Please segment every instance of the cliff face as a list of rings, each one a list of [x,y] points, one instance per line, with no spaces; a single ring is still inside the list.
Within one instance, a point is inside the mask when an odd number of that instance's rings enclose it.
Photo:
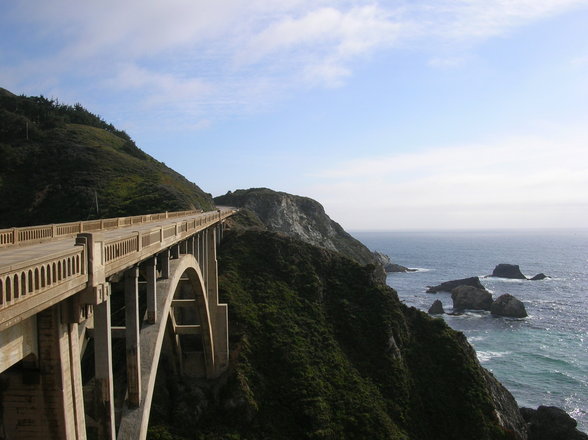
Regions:
[[[322,205],[313,199],[275,191],[265,188],[256,188],[245,190],[239,190],[214,198],[216,205],[225,205],[248,209],[254,212],[269,230],[286,234],[297,238],[307,243],[327,249],[339,252],[353,259],[361,264],[379,264],[378,260],[370,250],[349,234],[326,214]]]
[[[450,329],[444,322],[402,304],[393,289],[372,281],[370,269],[336,253],[267,231],[240,231],[229,233],[221,244],[219,257],[221,300],[229,304],[231,342],[233,349],[232,369],[215,386],[173,381],[169,375],[161,375],[155,402],[168,402],[170,406],[152,412],[152,423],[166,423],[176,435],[192,438],[195,431],[203,439],[239,438],[248,439],[525,439],[523,423],[513,398],[496,380],[479,365],[474,352],[463,335]]]

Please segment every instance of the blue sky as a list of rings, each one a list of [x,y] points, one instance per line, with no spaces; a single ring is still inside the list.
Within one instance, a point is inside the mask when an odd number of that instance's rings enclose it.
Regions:
[[[140,147],[216,196],[240,188],[262,186],[318,199],[333,218],[351,230],[588,227],[588,0],[425,0],[415,1],[311,0],[230,0],[104,1],[98,2],[21,0],[0,2],[0,85],[18,94],[43,95],[71,104],[78,102],[131,135]]]

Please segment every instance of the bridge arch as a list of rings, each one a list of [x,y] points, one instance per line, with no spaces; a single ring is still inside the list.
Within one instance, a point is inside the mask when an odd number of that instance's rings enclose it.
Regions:
[[[219,306],[225,306],[224,310],[226,316],[226,306],[217,304],[215,297],[212,302],[207,292],[205,278],[198,262],[192,254],[186,254],[170,261],[169,275],[167,279],[157,280],[157,315],[155,324],[144,322],[141,329],[141,405],[137,408],[124,407],[117,435],[119,439],[133,438],[142,439],[146,438],[150,411],[158,366],[166,333],[172,328],[175,337],[185,334],[201,334],[207,377],[215,377],[223,366],[216,365],[220,355],[216,353],[215,336],[215,325],[225,325],[225,330],[220,332],[221,337],[226,330],[226,322],[218,322],[214,315],[218,313]],[[198,324],[190,324],[174,322],[175,307],[193,307],[193,312],[198,315]],[[225,348],[221,340],[220,347]]]

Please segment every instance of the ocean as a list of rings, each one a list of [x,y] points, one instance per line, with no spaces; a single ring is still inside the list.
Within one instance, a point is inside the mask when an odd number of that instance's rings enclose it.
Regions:
[[[460,316],[443,315],[446,322],[454,329],[463,332],[476,351],[480,363],[495,375],[512,393],[520,406],[535,408],[540,405],[560,406],[578,421],[578,429],[588,433],[588,230],[550,230],[546,231],[381,232],[353,232],[352,234],[369,248],[389,255],[393,262],[411,268],[418,268],[417,272],[388,274],[387,283],[397,291],[400,299],[407,305],[426,311],[436,299],[441,299],[446,312],[452,309],[451,294],[445,293],[425,294],[427,287],[446,281],[479,275],[483,284],[495,297],[508,292],[524,302],[529,317],[522,319],[512,319],[492,316],[489,312],[467,312]],[[539,281],[486,278],[498,263],[517,264],[528,278],[543,272],[551,278]]]

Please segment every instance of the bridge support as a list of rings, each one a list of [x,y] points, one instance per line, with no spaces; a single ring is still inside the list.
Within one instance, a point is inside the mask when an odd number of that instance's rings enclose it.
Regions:
[[[95,409],[94,411],[97,424],[97,438],[101,440],[115,440],[114,387],[112,365],[111,319],[110,298],[106,298],[103,302],[94,307],[94,346],[95,368],[95,393],[94,397]]]
[[[126,336],[126,353],[128,404],[132,407],[136,407],[140,405],[141,401],[141,388],[140,349],[139,328],[140,324],[139,311],[139,288],[138,284],[139,270],[138,265],[125,272],[125,314]]]
[[[3,420],[4,430],[6,438],[45,439],[49,438],[86,440],[86,434],[80,361],[78,323],[66,323],[62,311],[63,304],[58,304],[37,314],[38,342],[39,353],[38,368],[28,368],[6,373],[4,380],[3,405],[4,409]]]
[[[145,275],[147,286],[147,322],[150,324],[154,324],[156,320],[157,310],[156,296],[157,294],[157,257],[148,259],[144,266]]]

